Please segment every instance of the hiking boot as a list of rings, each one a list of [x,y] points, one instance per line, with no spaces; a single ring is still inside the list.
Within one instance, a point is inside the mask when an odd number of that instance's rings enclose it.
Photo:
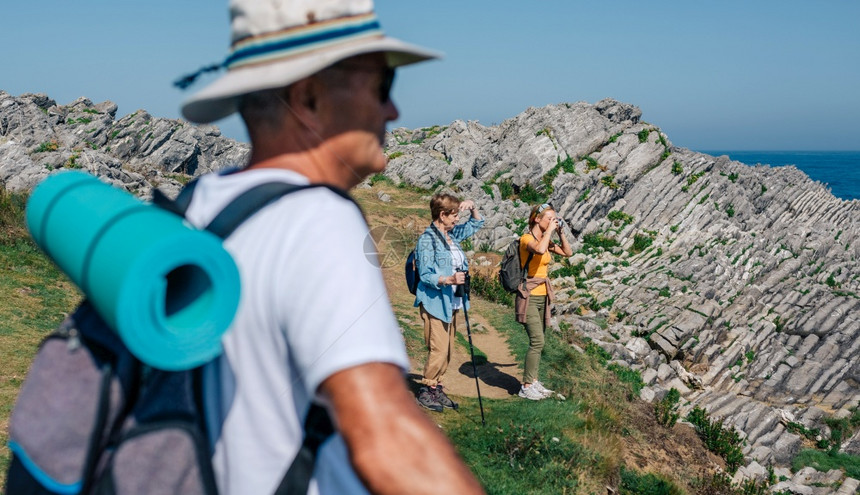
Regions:
[[[535,401],[544,399],[546,397],[538,391],[536,387],[534,385],[527,387],[522,386],[518,394],[519,397]]]
[[[443,407],[457,410],[459,406],[456,402],[452,401],[443,391],[443,387],[440,383],[436,388],[430,388],[430,391],[437,402]]]
[[[425,408],[435,412],[442,412],[443,407],[437,400],[435,394],[429,387],[424,386],[419,389],[419,392],[417,398],[418,403]]]
[[[548,398],[554,395],[555,391],[545,388],[543,384],[539,381],[535,381],[530,388],[534,388],[545,397]]]

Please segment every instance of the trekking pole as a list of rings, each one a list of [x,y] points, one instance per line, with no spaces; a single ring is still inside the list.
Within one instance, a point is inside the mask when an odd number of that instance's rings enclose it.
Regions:
[[[465,275],[465,280],[463,288],[463,312],[466,325],[473,371],[475,378],[481,416],[482,426],[485,426],[485,422],[483,406],[475,361],[471,334],[467,308],[470,292],[470,276],[467,271]]]

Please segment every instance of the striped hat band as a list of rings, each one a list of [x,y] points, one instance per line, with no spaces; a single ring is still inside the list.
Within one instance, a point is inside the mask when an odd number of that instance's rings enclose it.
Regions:
[[[290,57],[329,46],[366,38],[384,36],[375,13],[371,12],[366,14],[343,17],[296,27],[276,32],[245,38],[234,43],[228,56],[222,65],[230,70]]]

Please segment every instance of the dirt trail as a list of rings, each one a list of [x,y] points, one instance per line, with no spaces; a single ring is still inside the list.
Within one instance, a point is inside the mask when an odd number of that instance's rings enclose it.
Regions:
[[[495,398],[506,398],[517,393],[520,386],[518,377],[521,373],[505,339],[480,315],[470,311],[469,317],[472,330],[472,340],[474,347],[487,355],[487,362],[476,365],[479,384],[482,397]],[[477,397],[477,389],[469,350],[457,344],[451,363],[442,381],[447,392],[455,396]],[[413,361],[409,377],[415,381],[420,380],[424,364],[423,359]],[[461,318],[459,331],[468,342],[465,323]]]
[[[423,326],[417,308],[411,307],[415,297],[408,292],[403,273],[405,259],[414,242],[408,243],[403,242],[406,221],[379,215],[369,216],[372,235],[376,240],[385,281],[392,305],[399,318],[423,334]],[[479,356],[476,368],[482,397],[495,398],[507,398],[516,394],[520,387],[521,370],[517,361],[512,354],[505,338],[480,314],[474,310],[469,312],[473,346],[488,356],[485,363]],[[442,380],[447,392],[454,396],[477,397],[477,389],[468,347],[457,344],[452,360]],[[422,348],[412,360],[409,376],[416,391],[426,357],[426,348]],[[465,321],[461,314],[458,331],[468,343]],[[411,225],[422,224],[420,220],[415,219]]]

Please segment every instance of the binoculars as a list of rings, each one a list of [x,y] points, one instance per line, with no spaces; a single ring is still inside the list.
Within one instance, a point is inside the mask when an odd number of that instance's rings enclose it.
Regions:
[[[458,273],[465,273],[465,279],[464,283],[456,286],[454,290],[454,296],[461,297],[465,297],[469,294],[470,288],[470,275],[468,271],[462,270],[457,270]]]

